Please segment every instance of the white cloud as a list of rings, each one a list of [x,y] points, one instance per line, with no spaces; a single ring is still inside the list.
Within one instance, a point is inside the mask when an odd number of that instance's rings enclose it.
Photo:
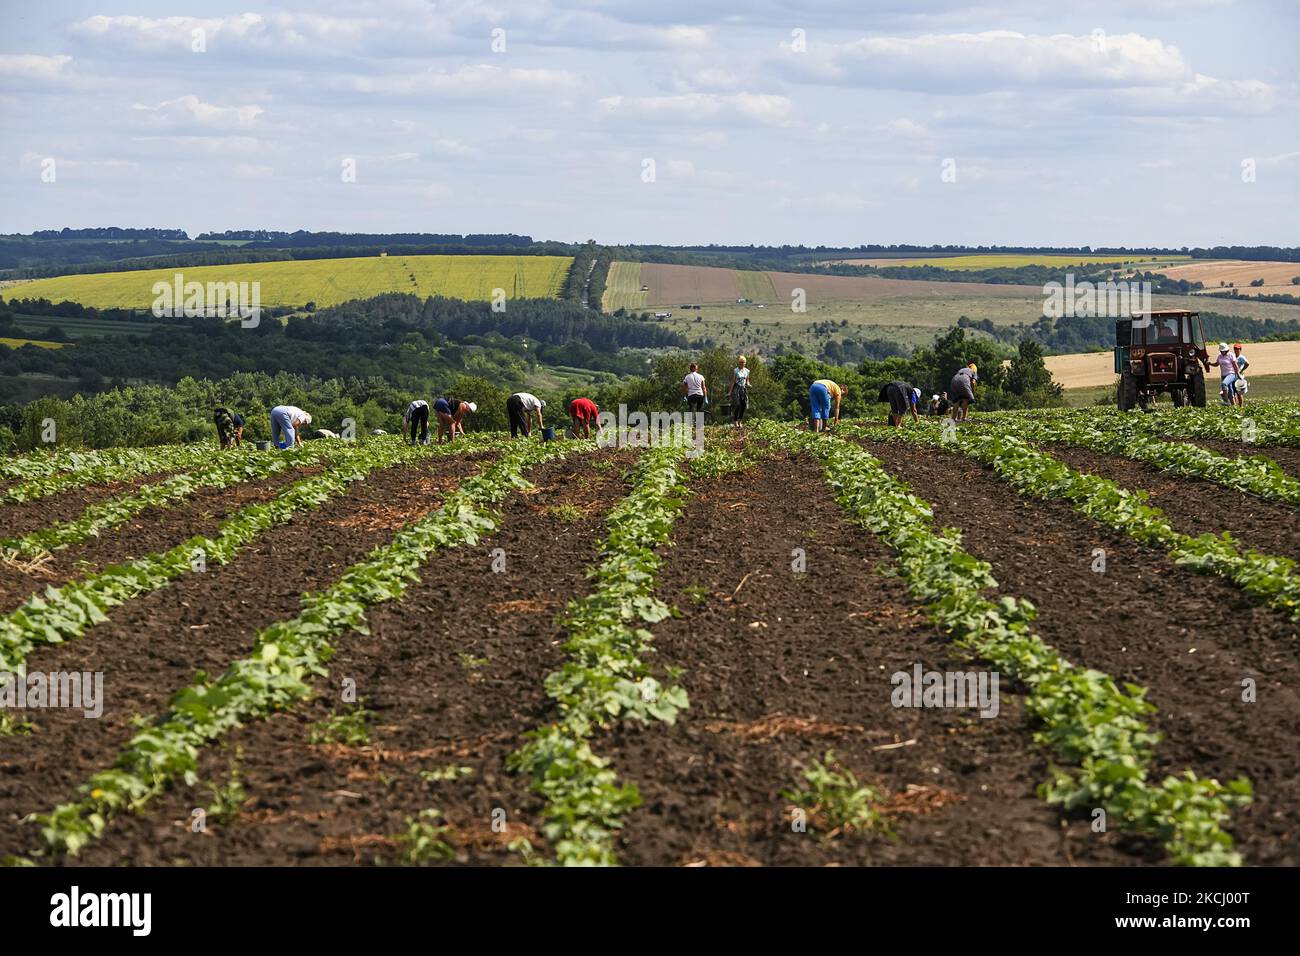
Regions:
[[[251,127],[264,110],[258,104],[224,107],[206,103],[193,94],[188,94],[172,100],[165,101],[153,106],[137,103],[132,105],[132,110],[139,112],[157,125],[172,126],[193,126],[222,129],[245,129]]]
[[[627,97],[620,95],[601,98],[598,103],[605,115],[650,120],[663,120],[675,122],[709,122],[728,119],[771,125],[784,123],[792,112],[792,103],[786,96],[747,93],[717,94],[695,93],[661,96]]]
[[[573,91],[581,85],[576,74],[562,70],[510,68],[486,64],[479,64],[451,70],[436,70],[432,68],[420,73],[353,77],[346,83],[350,89],[358,93],[403,96],[429,96],[456,99],[537,97]]]
[[[0,77],[45,81],[63,79],[69,75],[69,71],[65,69],[72,61],[72,57],[67,55],[0,54]]]

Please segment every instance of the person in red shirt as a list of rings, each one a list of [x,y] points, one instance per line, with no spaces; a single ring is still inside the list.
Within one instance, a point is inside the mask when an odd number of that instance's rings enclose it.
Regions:
[[[569,411],[572,421],[572,434],[578,438],[581,427],[581,437],[586,438],[591,438],[591,426],[594,422],[598,435],[600,431],[600,425],[598,420],[599,410],[597,405],[592,401],[584,397],[580,397],[571,400],[569,404]]]

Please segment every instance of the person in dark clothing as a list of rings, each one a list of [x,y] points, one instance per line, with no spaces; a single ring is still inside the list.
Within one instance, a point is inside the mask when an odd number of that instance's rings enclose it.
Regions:
[[[416,430],[419,429],[419,443],[424,444],[428,443],[429,404],[424,399],[416,399],[409,404],[405,414],[403,430],[409,437],[411,444],[417,443]]]
[[[506,407],[509,420],[512,438],[516,437],[521,430],[525,437],[529,437],[531,430],[530,417],[536,414],[538,428],[544,428],[542,410],[546,403],[530,393],[524,392],[519,392],[511,395],[507,400]]]
[[[888,417],[889,424],[894,427],[900,427],[905,416],[910,412],[914,420],[919,420],[917,406],[920,396],[920,390],[905,382],[896,380],[890,382],[883,386],[879,394],[880,401],[889,403],[890,409]]]
[[[242,446],[242,437],[245,425],[244,419],[238,414],[232,412],[224,407],[217,407],[214,411],[214,420],[218,433],[220,447],[224,449]]]

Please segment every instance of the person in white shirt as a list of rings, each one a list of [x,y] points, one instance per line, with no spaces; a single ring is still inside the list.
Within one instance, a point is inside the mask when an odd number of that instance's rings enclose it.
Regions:
[[[707,402],[708,389],[704,378],[698,371],[698,363],[691,363],[688,375],[683,379],[682,392],[686,397],[689,412],[702,412],[704,406]]]
[[[516,392],[509,397],[506,404],[512,438],[517,436],[520,430],[526,438],[531,434],[531,416],[535,414],[538,429],[544,428],[542,411],[546,403],[530,393],[524,392]]]
[[[738,357],[737,367],[733,369],[733,375],[730,392],[732,419],[734,425],[743,427],[743,419],[747,410],[750,370],[747,366],[747,359],[743,355]]]
[[[429,441],[428,434],[429,408],[428,402],[422,399],[416,399],[409,404],[404,415],[403,430],[404,438],[409,433],[409,440],[411,444],[415,444],[417,440],[417,428],[419,432],[419,442],[427,445]]]
[[[1240,407],[1244,407],[1244,399],[1248,389],[1248,384],[1245,373],[1250,364],[1249,360],[1242,353],[1242,344],[1238,342],[1233,345],[1234,356],[1238,369],[1238,378],[1234,385],[1234,402]]]
[[[272,441],[276,444],[277,448],[284,449],[301,444],[301,426],[312,423],[311,415],[298,407],[290,405],[280,405],[273,408],[270,413]]]

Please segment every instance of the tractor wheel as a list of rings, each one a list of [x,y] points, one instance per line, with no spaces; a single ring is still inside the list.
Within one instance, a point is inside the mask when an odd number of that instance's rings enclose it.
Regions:
[[[1121,373],[1118,389],[1117,404],[1120,411],[1129,411],[1135,407],[1138,399],[1136,379],[1128,370]]]
[[[1181,388],[1173,388],[1171,391],[1171,397],[1174,407],[1183,407],[1187,405],[1189,401],[1189,393],[1187,389]]]
[[[1198,368],[1193,374],[1190,387],[1190,403],[1193,407],[1200,408],[1206,408],[1206,386],[1204,373]]]

